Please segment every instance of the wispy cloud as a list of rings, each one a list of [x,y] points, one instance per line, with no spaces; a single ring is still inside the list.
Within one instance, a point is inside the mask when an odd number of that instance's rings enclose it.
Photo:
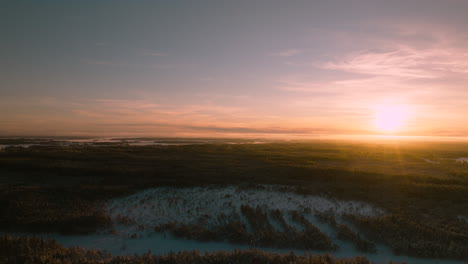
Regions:
[[[268,54],[271,56],[278,57],[291,57],[299,54],[302,53],[302,50],[296,49],[290,49],[282,51]]]
[[[140,50],[139,54],[146,56],[163,57],[168,56],[168,54],[163,52],[147,49],[143,49],[145,50]]]
[[[130,66],[130,64],[124,63],[115,62],[106,60],[102,60],[86,59],[82,59],[81,62],[86,64],[95,65],[115,66]]]
[[[147,53],[146,55],[160,57],[167,56],[167,54],[155,52],[151,53]]]
[[[205,132],[226,133],[224,132],[230,133],[243,134],[247,133],[252,134],[304,134],[316,132],[321,132],[325,131],[321,129],[301,128],[297,129],[293,128],[269,127],[257,127],[259,128],[252,127],[232,126],[198,125],[171,124],[171,123],[115,123],[111,124],[103,124],[103,126],[118,127],[163,127],[177,130],[188,131],[186,130],[192,131]]]
[[[155,69],[160,70],[167,70],[176,68],[176,66],[171,64],[153,64],[139,63],[119,62],[106,60],[84,59],[81,60],[81,63],[92,65],[107,66],[114,67],[135,68]]]
[[[326,69],[339,70],[356,73],[372,75],[389,76],[408,78],[437,78],[451,73],[464,74],[468,74],[468,52],[446,49],[427,49],[423,50],[407,46],[400,46],[394,50],[379,52],[365,51],[349,55],[343,60],[325,63],[322,67]]]

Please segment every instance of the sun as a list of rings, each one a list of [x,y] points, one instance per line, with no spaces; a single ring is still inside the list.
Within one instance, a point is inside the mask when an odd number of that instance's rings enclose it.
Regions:
[[[407,117],[407,112],[405,107],[396,105],[392,105],[388,106],[379,106],[376,110],[374,114],[374,124],[377,129],[382,132],[387,133],[394,133],[400,131]]]

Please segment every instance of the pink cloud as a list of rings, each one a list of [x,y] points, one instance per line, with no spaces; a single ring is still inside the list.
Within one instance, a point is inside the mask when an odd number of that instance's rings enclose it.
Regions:
[[[323,65],[324,69],[339,70],[362,74],[381,76],[390,76],[404,78],[427,78],[429,79],[442,77],[448,74],[468,74],[468,52],[466,51],[447,48],[443,49],[439,48],[435,49],[419,49],[407,46],[400,46],[395,49],[390,51],[378,52],[365,51],[352,54],[341,60],[332,62],[328,62]]]

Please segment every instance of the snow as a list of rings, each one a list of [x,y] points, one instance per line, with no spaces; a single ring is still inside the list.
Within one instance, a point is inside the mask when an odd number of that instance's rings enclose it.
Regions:
[[[354,201],[340,201],[317,196],[308,196],[300,195],[290,192],[279,191],[277,186],[264,186],[265,189],[239,189],[235,187],[213,188],[204,187],[182,188],[163,187],[146,190],[127,197],[112,200],[107,206],[107,212],[116,223],[119,216],[124,216],[133,220],[138,227],[150,230],[159,225],[175,221],[185,224],[196,224],[201,217],[207,218],[209,225],[216,225],[218,216],[222,214],[229,215],[234,212],[241,216],[240,205],[248,205],[252,207],[260,207],[267,210],[278,209],[283,212],[308,209],[312,211],[325,212],[331,211],[337,215],[348,214],[371,216],[383,214],[383,210],[362,202]]]

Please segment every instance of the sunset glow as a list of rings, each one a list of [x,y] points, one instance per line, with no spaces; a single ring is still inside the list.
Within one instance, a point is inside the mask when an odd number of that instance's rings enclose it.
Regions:
[[[91,135],[196,137],[314,137],[318,136],[391,134],[401,136],[468,137],[466,117],[468,110],[468,15],[468,1],[384,1],[364,0],[359,1],[303,1],[299,4],[290,4],[283,1],[251,3],[247,1],[215,1],[187,5],[175,2],[143,1],[131,5],[102,1],[71,4],[60,1],[32,1],[26,8],[12,1],[3,7],[2,26],[0,96],[0,135]],[[400,103],[411,106],[412,112],[399,107]]]
[[[398,106],[381,106],[376,112],[374,118],[374,123],[377,129],[382,132],[387,133],[391,133],[399,131],[402,127],[408,115],[407,111],[404,107]]]

